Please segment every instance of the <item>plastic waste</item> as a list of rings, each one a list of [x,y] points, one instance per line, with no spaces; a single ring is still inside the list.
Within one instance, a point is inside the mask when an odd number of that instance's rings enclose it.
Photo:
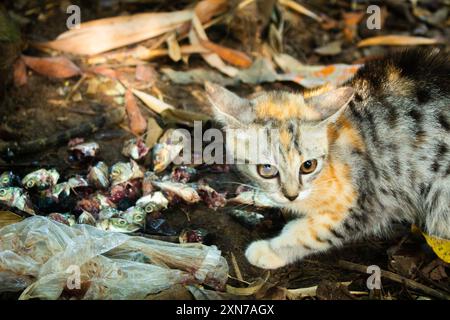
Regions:
[[[220,251],[214,246],[207,246],[197,243],[177,244],[118,233],[105,232],[89,225],[76,225],[71,227],[41,216],[33,216],[18,223],[12,224],[0,229],[0,271],[7,272],[9,279],[14,279],[13,274],[19,279],[24,278],[34,280],[21,294],[20,299],[58,299],[62,298],[93,299],[142,299],[150,294],[159,292],[177,284],[203,284],[218,290],[223,290],[227,279],[228,266]],[[0,280],[0,291],[21,291],[28,282],[9,280],[6,286]],[[15,290],[14,283],[18,283]]]

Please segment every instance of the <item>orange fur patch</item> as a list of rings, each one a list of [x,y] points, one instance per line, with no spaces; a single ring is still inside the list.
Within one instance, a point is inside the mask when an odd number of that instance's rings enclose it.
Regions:
[[[313,183],[313,187],[320,191],[314,193],[308,200],[309,207],[307,209],[308,212],[328,216],[332,221],[337,222],[344,219],[353,203],[356,199],[356,193],[352,184],[350,173],[350,168],[345,164],[333,159],[330,159],[317,179]],[[332,182],[331,186],[328,185],[329,180]]]
[[[360,152],[364,152],[365,148],[364,141],[359,133],[352,124],[345,116],[341,116],[335,125],[330,125],[327,132],[330,145],[334,143],[339,139],[344,139],[355,149],[359,150]]]
[[[270,95],[260,100],[256,100],[255,110],[256,118],[262,120],[273,119],[282,121],[283,120],[291,119],[295,118],[299,119],[312,120],[318,119],[319,113],[309,106],[305,105],[302,101],[300,97],[293,94],[285,94],[273,96]]]
[[[289,146],[292,140],[292,136],[286,129],[282,129],[281,131],[280,129],[280,142],[286,149]]]
[[[412,81],[405,77],[401,75],[400,70],[395,66],[389,65],[387,68],[387,85],[390,90],[395,94],[401,96],[410,96],[413,92],[415,85]]]

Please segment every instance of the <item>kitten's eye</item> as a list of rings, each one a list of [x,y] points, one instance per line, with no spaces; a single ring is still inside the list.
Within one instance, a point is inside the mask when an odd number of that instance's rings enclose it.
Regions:
[[[257,166],[257,170],[259,175],[264,178],[273,178],[277,176],[278,175],[278,171],[276,167],[269,164],[263,164]]]
[[[300,168],[301,175],[302,174],[309,174],[313,172],[317,167],[317,160],[313,159],[314,160],[308,160],[303,163]]]

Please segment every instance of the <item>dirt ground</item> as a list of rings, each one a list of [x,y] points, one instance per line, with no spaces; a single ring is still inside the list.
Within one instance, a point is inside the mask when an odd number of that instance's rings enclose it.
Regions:
[[[11,87],[8,91],[6,104],[0,112],[0,138],[5,141],[26,141],[59,133],[82,123],[88,123],[95,117],[106,113],[116,103],[107,96],[84,96],[80,102],[71,101],[65,106],[51,102],[63,99],[61,91],[66,92],[76,84],[79,79],[57,80],[48,78],[29,72],[28,83],[20,88]],[[370,239],[364,242],[352,244],[320,255],[312,256],[301,262],[270,272],[269,284],[286,288],[301,288],[318,285],[326,286],[326,280],[333,283],[351,281],[349,291],[367,291],[366,282],[368,274],[347,270],[338,266],[338,260],[350,261],[365,266],[376,265],[385,270],[393,270],[388,251],[401,242],[424,253],[424,261],[433,261],[433,253],[420,240],[409,234],[409,226],[398,226],[396,233],[390,239]],[[245,281],[251,282],[263,276],[265,271],[249,265],[244,256],[245,247],[253,240],[268,237],[279,231],[285,221],[281,212],[263,211],[268,218],[264,227],[252,230],[240,224],[227,214],[228,206],[215,211],[200,205],[170,209],[164,213],[169,225],[178,233],[185,227],[204,228],[212,235],[209,244],[215,244],[223,253],[229,264],[231,277],[237,277],[231,257],[233,253]],[[338,32],[324,30],[314,21],[305,18],[292,20],[297,23],[285,26],[284,50],[306,64],[351,63],[368,56],[382,53],[385,49],[379,47],[356,50],[354,46],[344,46],[342,52],[333,56],[321,56],[313,53],[313,49],[339,36]],[[67,145],[61,146],[14,158],[0,160],[0,168],[5,171],[11,169],[22,175],[41,167],[54,167],[60,172],[62,179],[75,173],[86,174],[87,167],[74,167],[68,160]],[[159,75],[155,85],[163,94],[167,102],[179,108],[207,112],[207,104],[198,93],[204,89],[199,85],[176,85]],[[127,123],[122,125],[105,128],[85,138],[100,143],[100,159],[110,165],[127,159],[119,153],[117,146],[133,136],[127,129]],[[30,23],[24,26],[22,31],[30,41],[52,39],[65,30],[65,15],[59,12],[40,21],[36,16],[30,16]],[[220,25],[207,30],[211,40],[235,48],[249,50],[229,27]],[[151,1],[147,4],[128,5],[127,12],[154,11],[167,11],[182,8],[190,1],[177,1],[176,5],[162,5],[163,1]],[[383,279],[383,298],[413,299],[411,292],[404,285]],[[81,1],[84,20],[116,15],[124,10],[123,6],[101,11],[97,10],[93,2]],[[166,66],[183,70],[205,65],[199,56],[191,56],[188,66],[182,62],[175,63],[167,58],[160,58],[151,62],[157,71]],[[257,86],[242,85],[229,88],[243,95],[264,89],[301,90],[296,84],[276,83]],[[409,23],[402,14],[393,12],[389,17],[386,26],[392,33],[396,31],[414,30],[419,25]],[[232,173],[208,173],[219,189],[235,188],[232,183],[239,181],[239,177]],[[339,19],[344,8],[349,8],[346,4],[326,6],[323,1],[312,2],[310,8]],[[437,33],[448,38],[449,30],[429,28],[429,34]],[[39,51],[29,46],[24,52],[29,55],[40,55]],[[145,116],[155,116],[148,109],[140,107]],[[272,298],[277,295],[269,290],[263,297]],[[229,283],[236,286],[243,284],[231,278]],[[10,0],[7,5],[20,13],[20,9],[16,9]],[[368,298],[363,293],[350,298]],[[85,84],[81,84],[80,91],[86,90]],[[432,279],[424,284],[432,285]],[[371,34],[361,34],[365,37]]]

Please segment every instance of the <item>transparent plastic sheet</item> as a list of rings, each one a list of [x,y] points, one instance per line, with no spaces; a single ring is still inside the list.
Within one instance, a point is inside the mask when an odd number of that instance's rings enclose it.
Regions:
[[[82,295],[76,298],[93,299],[143,299],[146,295],[159,292],[178,283],[189,283],[206,284],[220,290],[224,288],[228,272],[228,265],[218,249],[214,246],[207,246],[199,244],[176,244],[139,237],[134,237],[119,233],[106,232],[87,225],[80,225],[69,227],[44,217],[36,216],[0,229],[0,271],[8,271],[20,276],[32,277],[35,281],[21,294],[21,299],[57,299],[67,292],[68,283],[73,280],[74,275],[80,279]]]
[[[7,271],[0,271],[0,292],[18,292],[22,291],[26,288],[33,283],[33,282],[32,278],[27,276],[19,275],[15,273]]]

